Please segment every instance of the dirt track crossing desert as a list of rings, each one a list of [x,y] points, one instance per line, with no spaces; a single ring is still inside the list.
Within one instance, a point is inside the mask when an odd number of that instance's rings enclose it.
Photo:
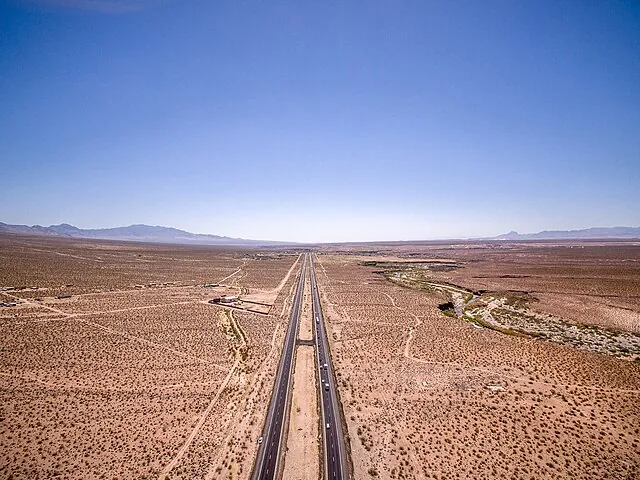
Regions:
[[[630,242],[578,244],[423,244],[318,246],[312,255],[337,392],[341,403],[347,463],[353,478],[424,479],[490,478],[547,479],[640,478],[640,356],[636,343],[640,305],[640,246]],[[0,479],[72,478],[248,479],[252,473],[288,325],[305,250],[194,247],[0,236]],[[319,397],[310,282],[305,280],[286,445],[282,478],[318,478],[323,468]]]
[[[639,246],[590,245],[572,250],[566,246],[504,245],[500,248],[463,245],[457,249],[439,245],[327,248],[319,257],[318,280],[324,295],[335,352],[356,478],[638,478],[640,471],[640,372],[637,349],[620,357],[616,351],[595,353],[552,338],[481,325],[454,313],[457,292],[507,298],[519,308],[528,308],[540,315],[559,314],[558,305],[551,309],[537,299],[560,289],[569,306],[589,288],[593,305],[605,296],[613,311],[624,304],[628,324],[616,319],[619,335],[632,334],[638,313]],[[607,317],[591,317],[585,310],[568,310],[556,320],[575,325],[600,325]],[[420,272],[420,282],[408,274],[403,282],[394,281],[398,272]],[[607,279],[617,274],[618,295],[614,298],[612,285]],[[584,279],[575,270],[585,271]]]
[[[259,429],[269,393],[270,377],[278,359],[274,354],[284,332],[282,316],[290,299],[292,274],[299,255],[280,252],[265,254],[247,250],[204,249],[130,244],[26,241],[2,238],[1,300],[17,304],[0,310],[1,346],[0,373],[2,421],[0,425],[0,478],[193,478],[246,477],[251,469]],[[243,292],[270,304],[268,315],[208,303],[213,298]]]

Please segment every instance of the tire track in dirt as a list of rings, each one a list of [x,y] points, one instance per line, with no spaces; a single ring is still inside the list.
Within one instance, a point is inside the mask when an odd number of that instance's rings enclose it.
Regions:
[[[219,281],[217,282],[220,284],[225,281],[232,277],[241,272],[243,267],[246,266],[247,262],[248,261],[244,261],[237,269],[236,271],[225,277]]]
[[[228,368],[206,360],[174,349],[168,346],[151,341],[144,338],[133,335],[107,327],[98,323],[78,318],[78,322],[84,323],[112,334],[117,335],[148,345],[168,351],[183,358],[197,362],[205,365],[212,366],[224,372],[229,372]]]
[[[297,265],[302,257],[301,253],[296,260],[280,282],[277,287],[276,287],[272,290],[267,291],[267,293],[272,293],[279,292],[286,284]]]
[[[77,313],[67,313],[69,318],[74,318],[90,316],[100,314],[120,313],[125,312],[134,311],[157,308],[180,305],[187,305],[197,303],[200,301],[198,300],[187,300],[189,301],[184,301],[150,305],[125,308],[101,311],[97,311]]]
[[[0,372],[0,376],[24,381],[34,383],[46,388],[66,391],[73,390],[102,393],[112,392],[119,393],[135,393],[154,392],[158,390],[202,386],[209,386],[218,382],[200,382],[186,383],[186,382],[175,384],[159,385],[151,389],[143,390],[139,388],[132,389],[120,388],[110,388],[79,385],[75,385],[71,383],[56,383],[38,379],[27,375],[20,375],[8,372]]]
[[[176,302],[164,303],[147,305],[117,309],[107,310],[100,310],[88,312],[72,313],[67,312],[43,303],[35,302],[28,300],[3,292],[7,295],[21,302],[21,304],[33,307],[40,307],[64,316],[66,318],[72,318],[95,315],[101,314],[118,313],[171,306],[182,305],[186,305],[200,302],[200,300],[191,300]]]
[[[276,351],[276,341],[282,322],[280,322],[276,325],[272,337],[270,350],[262,363],[262,366],[255,376],[252,384],[254,388],[244,394],[238,403],[246,406],[248,401],[254,399],[260,392],[254,386],[259,385],[266,375],[267,371],[266,366],[273,356]],[[236,432],[233,426],[238,425],[240,416],[246,413],[246,409],[237,408],[229,424],[225,438],[221,445],[227,445],[230,440]],[[226,451],[219,451],[204,478],[206,480],[212,480],[218,477],[217,467],[221,464]]]
[[[233,312],[229,309],[228,313],[232,328],[238,332],[241,340],[240,347],[235,349],[235,358],[234,363],[214,396],[189,435],[174,457],[163,469],[159,477],[160,480],[166,479],[171,471],[179,462],[187,451],[193,441],[200,431],[211,411],[217,402],[220,396],[228,384],[235,373],[242,360],[241,350],[247,347],[246,337],[244,332],[236,321],[233,316]]]
[[[439,365],[467,369],[505,378],[516,381],[529,383],[531,379],[509,375],[489,368],[471,366],[454,362],[443,362],[421,359],[411,355],[410,351],[413,338],[413,330],[423,324],[421,319],[416,324],[409,328],[407,338],[404,349],[404,357],[412,361],[423,364]],[[561,384],[537,381],[533,381],[532,385],[541,385],[554,388],[556,387],[568,389],[577,388],[598,391],[604,393],[617,393],[640,394],[640,390],[628,389],[606,389],[599,387],[583,385]],[[404,311],[406,310],[396,306],[395,301],[391,300],[397,308]],[[391,299],[390,295],[383,293],[385,295]],[[411,313],[416,319],[420,318]]]
[[[270,348],[261,365],[257,370],[247,391],[238,402],[238,406],[243,405],[245,408],[237,408],[230,422],[222,445],[227,445],[228,443],[237,432],[235,426],[239,425],[240,421],[242,415],[248,416],[255,411],[256,406],[255,399],[261,392],[255,387],[262,384],[264,379],[269,372],[268,365],[279,351],[277,347],[277,341],[284,323],[282,320],[275,325],[270,344]],[[212,480],[219,477],[219,468],[223,461],[225,456],[226,451],[219,451],[205,476],[205,480]],[[279,293],[286,284],[300,259],[300,254],[294,263],[276,289]],[[293,297],[295,284],[293,284],[286,296],[283,302],[283,309],[280,315],[282,319],[287,307]],[[247,407],[249,402],[253,402],[248,410]],[[263,424],[259,420],[256,424]]]
[[[408,359],[417,363],[447,366],[472,370],[509,379],[515,381],[528,383],[532,381],[527,378],[509,375],[489,368],[471,366],[453,362],[441,362],[422,359],[411,355],[410,351],[413,338],[413,330],[422,324],[422,320],[418,320],[418,322],[409,328],[403,356]],[[607,389],[600,387],[584,385],[564,384],[537,381],[533,381],[532,385],[544,386],[554,388],[576,389],[577,388],[607,393],[640,394],[640,390],[628,389]],[[379,292],[386,296],[392,302],[393,306],[406,313],[408,313],[417,319],[421,318],[413,314],[398,306],[392,296],[384,292]],[[431,286],[438,286],[439,284],[432,283]]]
[[[147,339],[105,326],[101,324],[82,318],[83,317],[102,314],[117,313],[170,306],[200,303],[196,300],[194,301],[187,301],[126,308],[127,309],[120,309],[82,313],[68,313],[58,309],[45,305],[41,305],[37,303],[26,301],[23,303],[30,305],[41,306],[63,316],[62,317],[53,319],[45,319],[46,321],[67,320],[74,320],[108,332],[112,334],[121,336],[141,343],[168,351],[181,357],[211,366],[225,372],[228,372],[228,368],[206,360],[199,357],[193,356],[170,347]],[[17,323],[10,326],[32,323],[37,320],[26,322]]]
[[[496,376],[529,384],[549,387],[553,388],[576,389],[582,389],[596,391],[603,393],[616,394],[620,393],[629,394],[640,394],[640,390],[636,389],[612,389],[593,386],[573,384],[561,384],[537,381],[533,381],[527,378],[514,376],[499,372],[488,368],[471,366],[453,362],[442,362],[422,359],[412,356],[405,357],[412,361],[423,364],[438,365],[464,369],[472,370]]]
[[[399,438],[405,445],[405,450],[415,466],[420,467],[421,464],[411,447],[411,444],[402,430],[398,429],[397,433]],[[384,292],[378,292],[386,296],[390,301],[394,308],[413,317],[417,321],[416,325],[409,328],[409,336],[410,338],[414,327],[419,326],[422,322],[419,317],[403,308],[399,307],[392,296]],[[406,423],[407,419],[407,414],[408,406],[402,409],[402,419],[385,412],[382,414],[387,417],[391,424],[401,423],[400,424]],[[400,379],[406,368],[404,364],[398,375],[394,377],[392,391],[396,392],[400,383]],[[380,392],[383,403],[388,411],[390,409],[390,402],[384,393]],[[415,474],[417,479],[424,479],[426,478],[422,469],[417,468]],[[407,348],[405,344],[405,353]]]

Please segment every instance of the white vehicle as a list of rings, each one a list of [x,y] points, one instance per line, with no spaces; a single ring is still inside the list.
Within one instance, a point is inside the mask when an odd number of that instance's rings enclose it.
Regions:
[[[329,389],[329,383],[326,383],[325,386],[325,391],[328,391]]]
[[[328,368],[328,366],[326,362],[323,366],[324,370],[327,370]]]
[[[263,438],[261,435],[258,440],[258,444],[261,444],[263,442]]]
[[[328,429],[330,429],[330,425],[328,422],[326,425],[327,430]]]

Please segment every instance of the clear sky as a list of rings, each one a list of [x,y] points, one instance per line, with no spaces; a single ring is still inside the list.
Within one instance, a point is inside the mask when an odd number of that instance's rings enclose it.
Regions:
[[[0,0],[0,222],[44,225],[66,222],[86,229],[138,223],[172,226],[190,231],[249,238],[303,241],[404,240],[494,235],[511,230],[573,229],[593,226],[640,225],[640,3],[635,0],[523,1],[356,1]]]

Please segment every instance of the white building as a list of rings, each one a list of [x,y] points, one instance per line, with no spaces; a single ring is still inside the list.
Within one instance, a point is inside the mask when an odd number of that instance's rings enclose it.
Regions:
[[[220,299],[220,303],[227,304],[229,304],[234,303],[238,301],[238,297],[234,295],[225,295],[227,296],[222,296]]]

